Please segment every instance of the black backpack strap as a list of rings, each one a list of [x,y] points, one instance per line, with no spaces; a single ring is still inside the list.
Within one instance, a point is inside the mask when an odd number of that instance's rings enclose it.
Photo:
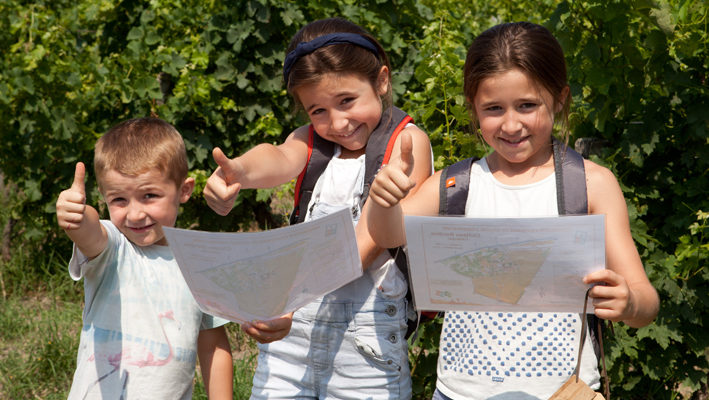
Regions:
[[[584,161],[583,157],[574,150],[554,138],[552,144],[556,179],[557,195],[557,202],[559,215],[579,215],[588,214],[588,205]]]
[[[368,139],[365,158],[365,168],[364,187],[362,197],[362,203],[367,200],[372,181],[382,165],[388,163],[393,149],[394,144],[399,134],[408,123],[412,122],[412,118],[399,108],[392,106],[383,111],[381,118],[379,123]]]
[[[467,158],[447,167],[441,173],[439,188],[439,215],[464,215],[468,192],[469,191],[470,171],[472,164],[478,158]],[[412,334],[418,330],[419,323],[432,320],[438,316],[442,316],[444,312],[421,312],[420,317],[416,320],[408,320],[408,325],[407,338]],[[407,301],[412,302],[411,289],[407,294]]]
[[[379,123],[368,139],[365,160],[365,168],[364,189],[362,197],[362,203],[367,199],[371,183],[382,164],[388,162],[396,138],[401,131],[412,119],[403,111],[395,107],[390,107],[383,112]],[[303,222],[317,181],[326,168],[329,162],[334,155],[335,143],[324,139],[316,133],[312,125],[309,128],[308,160],[296,183],[294,208],[290,218],[290,224]]]
[[[465,215],[465,209],[468,195],[470,178],[470,171],[472,164],[479,158],[467,158],[449,166],[444,169],[441,174],[439,186],[439,215]]]
[[[334,154],[335,144],[322,138],[316,134],[312,125],[309,128],[308,153],[308,159],[305,167],[300,174],[296,183],[294,203],[294,208],[290,218],[290,224],[292,225],[303,221],[307,212],[307,207],[312,196],[313,190],[318,179],[324,171]]]
[[[557,202],[559,215],[581,215],[588,214],[588,204],[585,169],[583,156],[554,138],[552,143],[555,168],[557,196]],[[602,355],[601,343],[602,339],[600,336],[603,325],[601,321],[592,313],[586,315],[588,326],[588,331],[592,340],[595,354],[600,359]]]

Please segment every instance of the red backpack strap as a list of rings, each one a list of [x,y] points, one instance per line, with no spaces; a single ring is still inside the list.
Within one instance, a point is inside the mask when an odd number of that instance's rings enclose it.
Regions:
[[[375,175],[383,165],[389,162],[392,153],[394,145],[399,134],[412,119],[403,111],[393,106],[383,111],[380,122],[373,132],[370,135],[366,148],[364,186],[362,196],[362,203],[368,198],[370,187]]]
[[[294,196],[294,207],[290,219],[291,224],[303,222],[307,210],[306,209],[310,201],[314,187],[319,177],[325,169],[334,152],[334,143],[324,140],[314,131],[314,127],[311,124],[309,128],[308,145],[308,151],[306,165],[299,175],[296,184]]]
[[[388,163],[390,159],[393,149],[395,143],[397,138],[401,132],[409,123],[413,123],[413,118],[407,114],[404,118],[394,130],[388,143],[382,161],[382,166]]]
[[[295,188],[294,203],[294,208],[298,206],[301,195],[300,191],[305,174],[312,155],[313,146],[314,138],[314,128],[312,124],[309,126],[308,143],[308,147],[306,164],[301,172],[298,177]]]
[[[301,187],[312,155],[314,139],[314,128],[312,124],[309,127],[308,140],[307,157],[306,164],[301,172],[298,177],[296,183],[294,197],[294,208],[291,217],[291,221],[293,218],[293,216],[298,217],[299,211],[299,204],[301,196]]]

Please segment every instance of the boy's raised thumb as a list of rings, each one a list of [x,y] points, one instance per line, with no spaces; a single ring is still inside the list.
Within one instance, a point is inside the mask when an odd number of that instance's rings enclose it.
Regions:
[[[79,191],[85,195],[85,185],[84,181],[86,172],[85,171],[85,165],[81,162],[77,162],[75,169],[74,179],[72,185],[72,189]]]
[[[400,145],[401,153],[400,157],[401,161],[401,168],[408,177],[412,173],[414,165],[413,149],[413,145],[411,135],[407,132],[403,132],[401,135],[401,141]]]

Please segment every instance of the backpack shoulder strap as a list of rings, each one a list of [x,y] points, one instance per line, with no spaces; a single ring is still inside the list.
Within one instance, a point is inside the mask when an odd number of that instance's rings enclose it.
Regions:
[[[582,156],[574,150],[554,138],[552,144],[556,179],[557,195],[557,203],[559,215],[582,215],[588,213],[588,204],[585,173],[584,160]]]
[[[552,143],[556,181],[558,215],[581,215],[588,214],[588,203],[584,159],[582,155],[554,138]],[[602,346],[602,331],[603,321],[597,318],[594,313],[586,314],[589,331],[592,341],[595,354],[599,359],[604,357]]]
[[[408,123],[412,123],[413,119],[400,109],[393,106],[383,111],[379,124],[371,134],[368,140],[367,145],[365,159],[365,166],[364,189],[362,195],[362,202],[366,201],[372,183],[376,174],[383,165],[388,163],[392,153],[394,145],[398,136]]]
[[[370,186],[376,173],[383,163],[387,163],[391,155],[395,141],[399,134],[408,123],[413,119],[403,111],[395,107],[391,107],[383,112],[380,122],[368,139],[365,160],[365,182],[362,198],[364,202],[368,195]],[[335,143],[324,139],[317,134],[311,124],[309,128],[308,151],[308,157],[305,167],[298,177],[296,184],[294,198],[294,208],[290,218],[290,224],[302,222],[305,217],[307,207],[311,199],[313,190],[317,181],[334,155]]]
[[[439,215],[464,215],[468,195],[470,178],[470,170],[472,165],[478,158],[474,157],[462,160],[445,168],[441,174],[439,186]]]
[[[299,175],[296,184],[294,196],[294,208],[290,218],[290,225],[304,221],[307,207],[311,199],[313,190],[318,179],[325,169],[330,160],[334,154],[335,147],[333,143],[322,138],[316,134],[312,125],[309,126],[308,146],[308,152],[306,165]]]
[[[554,139],[553,144],[553,151],[556,175],[557,203],[560,215],[577,214],[588,214],[588,205],[585,174],[583,157],[577,152]],[[470,158],[458,162],[445,168],[441,175],[441,180],[439,186],[439,215],[464,215],[465,205],[469,188],[469,174],[471,165],[476,159]]]

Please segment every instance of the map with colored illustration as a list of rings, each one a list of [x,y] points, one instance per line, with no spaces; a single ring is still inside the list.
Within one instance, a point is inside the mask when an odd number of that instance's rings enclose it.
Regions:
[[[528,242],[512,243],[507,245],[482,248],[447,258],[439,261],[443,265],[464,276],[471,278],[471,284],[475,293],[511,304],[516,304],[530,283],[544,263],[554,243],[552,240],[538,240]]]
[[[421,310],[526,311],[582,312],[586,288],[581,279],[587,274],[605,267],[604,216],[591,215],[537,218],[479,218],[406,216],[405,221],[411,283],[416,307]]]

